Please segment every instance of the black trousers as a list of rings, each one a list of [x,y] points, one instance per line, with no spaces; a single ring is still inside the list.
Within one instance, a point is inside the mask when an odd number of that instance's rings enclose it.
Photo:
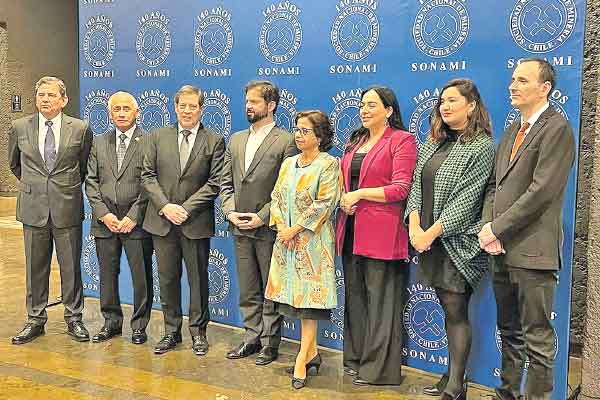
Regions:
[[[234,236],[236,255],[237,271],[239,287],[239,304],[245,330],[244,342],[249,344],[262,342],[263,345],[278,349],[281,339],[281,331],[283,316],[276,312],[274,303],[270,300],[264,298],[264,291],[268,278],[274,242],[270,240],[260,240],[242,236]]]
[[[497,306],[497,319],[502,341],[502,361],[501,384],[496,391],[501,400],[513,400],[519,398],[523,369],[526,357],[530,359],[525,390],[525,400],[550,400],[553,389],[553,371],[555,351],[555,334],[550,322],[554,296],[557,281],[554,271],[525,269],[508,266],[497,258],[495,262],[494,277],[494,289]]]
[[[108,238],[95,238],[96,248],[100,270],[100,301],[101,311],[105,321],[105,327],[112,329],[122,329],[123,317],[119,293],[119,279],[121,254],[124,248],[131,272],[134,298],[134,308],[131,320],[131,330],[146,329],[150,318],[153,297],[152,274],[152,255],[153,247],[151,238],[130,239],[127,235],[115,234]]]
[[[64,318],[67,323],[82,320],[82,313],[84,305],[80,263],[82,247],[82,229],[81,224],[72,227],[60,228],[55,227],[50,219],[44,227],[36,227],[27,225],[23,225],[26,266],[26,286],[27,290],[26,303],[28,315],[28,322],[38,325],[44,325],[47,320],[46,306],[48,302],[49,284],[49,279],[53,249],[53,244],[55,245],[60,272],[62,302],[64,306]]]
[[[208,267],[210,243],[210,239],[189,239],[181,232],[180,228],[174,226],[165,237],[153,235],[153,241],[158,263],[158,269],[161,303],[165,326],[165,334],[181,333],[182,321],[181,290],[182,260],[185,262],[190,291],[189,320],[189,331],[192,336],[204,335],[209,321],[208,299],[209,295],[208,274]]]
[[[405,292],[408,276],[408,267],[404,261],[396,260],[392,261],[380,260],[354,255],[344,249],[343,258],[345,285],[344,346],[343,356],[345,365],[357,370],[360,377],[372,383],[397,385],[401,383],[402,347],[403,343],[402,312],[405,301]]]

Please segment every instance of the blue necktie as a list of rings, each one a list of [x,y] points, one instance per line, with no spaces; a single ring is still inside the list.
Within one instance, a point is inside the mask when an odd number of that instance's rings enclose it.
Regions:
[[[56,153],[55,136],[52,127],[53,124],[52,121],[46,121],[45,124],[48,127],[45,139],[44,148],[44,157],[45,165],[50,172],[54,167],[56,160]]]

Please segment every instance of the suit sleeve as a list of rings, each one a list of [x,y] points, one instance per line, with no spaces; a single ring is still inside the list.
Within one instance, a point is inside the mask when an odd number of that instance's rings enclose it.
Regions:
[[[21,180],[21,153],[18,144],[18,132],[13,123],[11,125],[9,133],[8,148],[8,155],[9,167],[12,172],[17,179]]]
[[[215,143],[212,156],[209,177],[206,183],[186,200],[183,202],[182,207],[187,210],[190,214],[210,207],[219,193],[220,179],[221,181],[225,149],[224,137],[218,136]]]
[[[404,139],[393,148],[393,161],[392,183],[383,187],[386,202],[397,202],[407,198],[411,187],[411,183],[417,157],[417,152],[415,138],[413,135],[407,135]]]
[[[293,136],[291,136],[289,141],[285,149],[283,156],[283,160],[284,160],[299,153],[299,151],[295,143]],[[257,214],[265,224],[269,224],[270,216],[270,211],[271,205],[268,201],[257,213]]]
[[[139,191],[139,195],[128,211],[126,215],[132,220],[136,222],[140,226],[144,218],[148,202],[148,197],[146,191],[141,187]],[[145,154],[148,136],[145,135],[140,137],[139,145],[142,152],[142,158],[144,153]]]
[[[146,141],[146,143],[143,160],[143,165],[141,175],[142,186],[147,194],[148,198],[154,205],[159,212],[162,208],[170,202],[164,193],[158,181],[157,166],[157,151],[158,131],[150,134]]]
[[[492,231],[502,241],[509,237],[534,221],[557,196],[561,195],[567,183],[570,170],[573,164],[575,156],[574,139],[571,128],[566,121],[561,121],[561,125],[553,131],[543,132],[543,137],[540,145],[538,159],[531,183],[525,192],[504,212],[492,221]]]
[[[489,178],[493,170],[494,158],[494,148],[493,141],[490,140],[487,146],[483,146],[474,156],[462,175],[458,183],[453,189],[447,201],[442,210],[437,222],[441,224],[443,228],[443,232],[442,237],[447,237],[466,232],[474,223],[479,225],[480,219],[479,217],[482,205],[482,201]]]
[[[94,218],[98,220],[110,212],[110,211],[103,201],[100,192],[100,184],[97,153],[98,139],[94,139],[87,164],[87,170],[85,188],[86,194],[91,207]]]
[[[81,181],[83,185],[87,172],[87,164],[93,141],[93,134],[89,126],[89,124],[86,120],[84,123],[84,134],[81,147],[80,154],[80,163],[79,161]]]
[[[220,184],[221,188],[220,189],[221,207],[224,214],[226,216],[231,212],[235,211],[234,185],[233,176],[233,166],[231,153],[232,141],[230,141],[230,145],[226,149],[224,155]]]
[[[481,227],[485,224],[492,221],[493,215],[493,211],[494,201],[496,189],[496,166],[498,158],[498,152],[496,152],[495,157],[494,163],[494,167],[486,186],[484,196],[482,213],[481,220]]]

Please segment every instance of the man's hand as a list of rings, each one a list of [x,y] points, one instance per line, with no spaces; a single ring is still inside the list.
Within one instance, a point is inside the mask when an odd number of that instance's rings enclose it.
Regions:
[[[484,247],[483,249],[491,255],[498,255],[506,253],[504,249],[500,240],[495,240],[489,244]]]
[[[128,217],[129,216],[125,216],[120,222],[118,228],[119,232],[122,233],[129,233],[133,230],[136,225],[136,222]]]
[[[112,232],[115,233],[119,233],[119,226],[120,222],[118,218],[112,213],[108,213],[101,218],[100,219],[105,226]]]
[[[426,252],[426,251],[430,250],[431,245],[434,239],[432,239],[430,235],[426,232],[424,232],[419,234],[415,234],[410,240],[413,247],[420,253]]]
[[[227,219],[237,227],[241,227],[239,226],[247,221],[241,217],[245,216],[247,214],[233,211],[227,214]]]
[[[238,225],[238,229],[247,230],[255,229],[265,224],[264,223],[261,218],[255,213],[238,213],[240,218],[242,218],[242,222]]]
[[[487,245],[492,243],[493,242],[498,240],[491,228],[491,224],[492,223],[488,222],[482,228],[478,235],[479,243],[481,248],[484,249]]]
[[[161,211],[164,216],[172,223],[176,225],[180,225],[187,220],[189,216],[186,210],[181,206],[173,203],[169,203],[163,207]]]

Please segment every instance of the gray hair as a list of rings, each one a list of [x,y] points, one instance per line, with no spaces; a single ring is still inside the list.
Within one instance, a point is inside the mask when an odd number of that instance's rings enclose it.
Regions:
[[[199,104],[200,108],[203,105],[204,101],[204,94],[199,88],[192,85],[183,85],[176,93],[174,97],[175,104],[178,104],[180,96],[185,94],[186,95],[190,94],[193,95],[197,95],[199,98]]]
[[[67,97],[67,91],[66,86],[62,80],[56,77],[52,76],[44,76],[37,81],[35,85],[35,93],[37,94],[38,91],[41,86],[45,84],[50,84],[54,83],[58,84],[59,90],[62,98]]]
[[[124,91],[118,91],[114,93],[113,93],[108,100],[108,109],[110,110],[115,97],[119,95],[124,95],[128,97],[131,101],[133,104],[135,109],[139,109],[139,107],[137,101],[135,97],[129,93]]]

